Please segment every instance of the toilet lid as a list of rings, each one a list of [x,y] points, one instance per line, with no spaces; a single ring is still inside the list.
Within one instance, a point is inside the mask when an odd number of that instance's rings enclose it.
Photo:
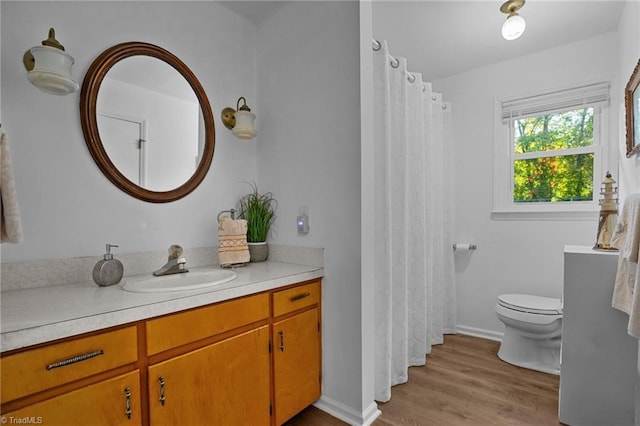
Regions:
[[[499,296],[499,304],[507,308],[518,311],[537,314],[554,315],[562,314],[561,300],[557,298],[553,298],[530,295],[522,294],[505,294]]]

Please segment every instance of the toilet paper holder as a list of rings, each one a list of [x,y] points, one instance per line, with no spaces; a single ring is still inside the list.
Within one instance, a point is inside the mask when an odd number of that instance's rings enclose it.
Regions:
[[[453,245],[453,249],[455,252],[458,248],[462,249],[475,250],[477,249],[477,245],[475,244],[470,244],[454,243]]]

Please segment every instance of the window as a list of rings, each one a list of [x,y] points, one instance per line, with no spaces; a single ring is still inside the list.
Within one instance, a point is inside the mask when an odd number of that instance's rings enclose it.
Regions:
[[[601,83],[546,94],[511,100],[496,103],[496,113],[499,118],[496,126],[494,188],[494,214],[507,213],[547,213],[596,211],[597,207],[599,183],[602,175],[601,137],[606,107],[609,101],[609,83]]]
[[[513,120],[513,203],[533,202],[593,201],[593,191],[594,147],[593,142],[593,107]]]

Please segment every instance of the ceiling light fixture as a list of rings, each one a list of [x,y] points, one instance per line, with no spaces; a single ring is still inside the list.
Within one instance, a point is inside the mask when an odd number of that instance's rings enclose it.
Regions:
[[[500,11],[508,15],[507,18],[502,27],[502,36],[507,40],[514,40],[520,37],[523,33],[526,27],[526,23],[523,17],[522,17],[516,12],[523,7],[525,3],[525,0],[509,0],[500,6]]]

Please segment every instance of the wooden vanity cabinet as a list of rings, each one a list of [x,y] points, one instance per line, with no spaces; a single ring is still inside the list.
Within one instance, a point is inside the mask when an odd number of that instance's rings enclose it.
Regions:
[[[274,353],[273,357],[274,378],[275,422],[279,426],[321,397],[321,336],[320,313],[320,282],[317,281],[273,293],[273,308],[274,314],[273,333]]]
[[[3,356],[0,360],[2,383],[2,416],[10,425],[26,418],[33,423],[68,425],[137,425],[141,424],[141,399],[139,370],[134,368],[138,358],[137,333],[136,325],[129,327],[91,334],[50,344]]]
[[[166,425],[171,426],[180,424],[205,425],[269,425],[271,420],[269,333],[269,325],[259,328],[168,360],[149,367],[150,424],[155,426]]]
[[[200,424],[230,426],[235,425],[280,425],[317,400],[321,394],[320,279],[217,304],[146,321],[147,351],[151,357],[148,373],[150,425]]]
[[[1,414],[8,424],[19,423],[25,423],[50,425],[79,426],[93,425],[100,426],[141,425],[140,375],[138,369],[136,371],[105,380],[25,407],[17,410]]]
[[[161,349],[167,351],[168,356],[160,354],[152,359],[148,371],[150,424],[154,426],[183,424],[232,426],[237,425],[267,426],[271,424],[271,415],[269,293],[262,293],[152,320],[147,322],[147,345],[152,353]],[[178,342],[184,350],[173,347],[168,342]],[[157,356],[164,360],[156,362]],[[193,344],[200,346],[193,350]],[[209,344],[208,339],[215,340]]]
[[[28,417],[32,423],[71,425],[224,425],[279,426],[319,398],[321,390],[320,279],[230,300],[77,337],[3,354],[0,363],[2,383],[2,415],[8,420]]]

